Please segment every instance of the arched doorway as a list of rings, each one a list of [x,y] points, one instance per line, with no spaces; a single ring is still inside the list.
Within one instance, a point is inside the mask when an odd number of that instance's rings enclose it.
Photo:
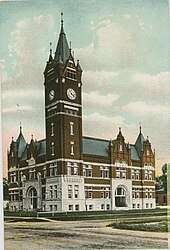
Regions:
[[[127,207],[126,195],[126,191],[124,187],[120,187],[119,185],[115,191],[115,206],[118,207]]]
[[[29,202],[29,208],[33,210],[36,209],[37,209],[37,192],[35,188],[33,187],[31,187],[28,191],[27,195]]]

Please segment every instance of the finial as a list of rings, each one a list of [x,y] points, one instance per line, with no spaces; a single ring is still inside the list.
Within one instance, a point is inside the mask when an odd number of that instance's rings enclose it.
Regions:
[[[14,136],[13,138],[12,136],[12,142],[13,140]]]
[[[31,139],[33,140],[33,135],[31,135]]]
[[[119,132],[121,132],[121,127],[119,127]]]
[[[22,134],[22,130],[21,121],[20,124],[20,134]]]
[[[72,50],[71,45],[71,41],[69,42],[70,46],[70,51],[71,53],[71,48]]]
[[[147,140],[149,141],[149,136],[147,136]]]
[[[61,12],[61,26],[63,26],[63,12]]]
[[[141,132],[141,122],[139,122],[140,130],[140,134]]]
[[[52,55],[52,43],[50,41],[50,55]]]

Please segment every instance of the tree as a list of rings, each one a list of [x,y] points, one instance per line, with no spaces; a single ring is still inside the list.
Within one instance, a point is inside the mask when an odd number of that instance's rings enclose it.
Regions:
[[[162,173],[163,173],[162,175],[155,178],[156,182],[156,190],[158,190],[162,189],[166,192],[164,193],[167,193],[167,171],[168,165],[167,163],[163,165],[162,168]]]
[[[8,190],[9,184],[8,180],[5,178],[3,178],[3,199],[5,200],[9,200],[9,194]]]

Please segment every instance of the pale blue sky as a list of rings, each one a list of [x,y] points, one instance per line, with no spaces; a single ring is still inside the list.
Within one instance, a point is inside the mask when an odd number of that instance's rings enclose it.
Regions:
[[[1,45],[2,91],[2,110],[4,145],[3,143],[4,155],[12,135],[16,138],[19,131],[19,122],[22,122],[23,132],[28,142],[32,133],[36,139],[44,138],[44,97],[43,72],[49,53],[49,43],[52,42],[53,51],[55,50],[60,28],[60,13],[64,11],[64,27],[68,41],[71,41],[76,60],[79,59],[83,70],[83,90],[84,108],[83,127],[84,135],[115,139],[120,125],[127,142],[134,143],[139,131],[139,122],[141,122],[144,136],[149,136],[153,146],[156,150],[157,166],[169,161],[170,141],[169,123],[170,119],[170,102],[169,98],[170,86],[170,55],[168,9],[168,0],[89,0],[85,1],[72,0],[62,1],[0,1]],[[17,103],[20,107],[18,110]]]

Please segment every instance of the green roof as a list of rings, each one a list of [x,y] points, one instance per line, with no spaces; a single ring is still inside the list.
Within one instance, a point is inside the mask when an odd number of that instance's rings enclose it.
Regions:
[[[58,62],[63,63],[65,64],[68,59],[70,54],[70,50],[68,44],[65,33],[64,34],[63,24],[61,27],[61,31],[59,36],[59,40],[58,41],[56,50],[54,59]]]

